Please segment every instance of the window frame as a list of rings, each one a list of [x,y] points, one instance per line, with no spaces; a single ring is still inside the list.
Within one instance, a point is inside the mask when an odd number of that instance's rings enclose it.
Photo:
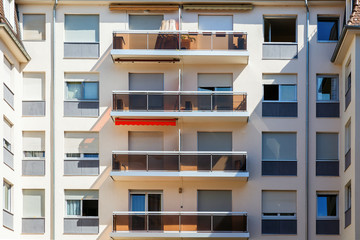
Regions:
[[[339,41],[340,33],[340,16],[338,15],[317,15],[317,42],[320,43],[335,43]],[[337,20],[337,40],[319,40],[319,19],[321,19],[321,18],[325,19],[323,21],[326,19],[330,19]]]
[[[345,125],[345,146],[344,151],[345,149],[345,154],[347,154],[351,149],[351,120],[349,120]]]
[[[72,101],[79,102],[77,101],[86,102],[99,102],[100,96],[100,86],[99,81],[65,81],[65,101]],[[85,87],[86,83],[97,83],[97,94],[98,98],[96,99],[84,99]],[[69,99],[68,96],[69,91],[68,90],[68,83],[73,84],[81,84],[81,99]]]
[[[351,194],[352,196],[351,187],[351,182],[349,182],[345,187],[345,212],[349,210],[350,209],[351,209],[352,202],[351,201]]]
[[[100,211],[99,204],[99,198],[89,199],[82,199],[82,198],[80,199],[65,199],[65,217],[68,218],[99,218],[99,209]],[[84,201],[91,200],[96,200],[98,204],[97,203],[98,211],[98,216],[83,216],[83,201],[86,200]],[[67,214],[68,206],[67,202],[69,201],[80,201],[80,215],[69,215]]]
[[[22,41],[29,42],[42,42],[46,41],[46,13],[23,13],[22,16],[22,30],[21,34],[22,38],[21,37]],[[43,26],[44,28],[43,39],[39,40],[33,39],[24,39],[24,22],[25,24],[24,16],[26,16],[27,15],[40,15],[44,16],[44,24],[43,22],[44,26]]]
[[[3,210],[4,210],[10,213],[12,213],[12,191],[13,185],[4,180],[3,181],[3,201],[4,199]],[[7,199],[9,207],[4,204],[6,203],[5,199],[6,193],[5,195],[6,190],[8,193],[8,199]]]
[[[298,44],[298,16],[296,15],[263,15],[263,43],[270,44],[279,44],[283,43],[290,44]],[[271,37],[269,37],[270,40],[268,41],[269,42],[265,41],[265,31],[266,33],[265,24],[265,19],[295,19],[295,42],[272,42],[271,40]],[[270,33],[271,35],[271,31],[269,31]]]
[[[293,213],[265,213],[264,215],[263,208],[263,202],[262,203],[261,210],[261,216],[262,220],[266,219],[271,220],[296,220],[297,218],[297,212]],[[263,192],[273,191],[277,192],[278,191],[284,191],[295,192],[296,196],[296,212],[297,210],[297,198],[298,194],[297,191],[291,190],[262,190],[261,193],[261,202],[262,200],[263,201]],[[277,214],[275,215],[265,215],[267,214]]]
[[[264,84],[263,85],[263,94],[262,101],[265,102],[273,102],[292,103],[297,103],[298,101],[297,95],[298,97],[297,90],[297,84],[270,84],[266,83]],[[294,92],[295,90],[295,96],[296,100],[290,101],[284,101],[280,99],[282,89],[281,86],[295,86]],[[278,87],[278,99],[280,100],[266,100],[264,99],[265,93],[265,85],[277,85]]]
[[[298,135],[297,132],[273,132],[265,131],[267,132],[262,132],[261,135],[262,140],[261,143],[261,161],[266,161],[270,162],[274,161],[279,162],[284,162],[282,161],[288,162],[292,161],[293,162],[297,162],[298,160],[297,153],[298,155],[298,138],[297,140]],[[264,158],[263,155],[263,150],[264,146],[263,141],[263,135],[265,134],[295,134],[295,141],[296,155],[296,159],[276,159]]]
[[[316,156],[316,161],[319,162],[328,162],[330,161],[335,162],[339,162],[340,156],[340,136],[338,132],[316,132],[316,138],[318,134],[336,134],[338,139],[338,145],[337,147],[338,151],[338,155],[337,159],[318,159]],[[315,154],[317,154],[317,145],[316,143],[315,150]],[[315,140],[316,142],[316,139]]]
[[[99,154],[100,153],[66,153],[64,154],[65,160],[99,160]],[[84,156],[87,154],[95,154],[93,155],[97,154],[98,156],[96,157],[88,157]],[[68,156],[68,154],[79,154],[79,157]]]
[[[148,195],[151,194],[160,194],[161,196],[161,211],[163,211],[164,203],[164,198],[163,191],[161,190],[147,190],[149,191],[143,190],[129,190],[129,201],[128,208],[130,212],[134,212],[131,210],[132,208],[132,204],[131,195],[136,194],[140,195],[141,194],[145,195],[145,212],[149,212],[148,209]],[[135,212],[137,211],[133,211]]]
[[[228,32],[226,31],[230,32],[234,31],[234,14],[223,14],[219,13],[221,14],[198,14],[197,19],[197,27],[198,31],[213,32],[214,32],[220,31],[225,32],[223,31]],[[200,30],[200,16],[231,16],[232,18],[232,30]]]
[[[63,28],[64,32],[63,39],[64,37],[63,42],[64,44],[69,43],[86,44],[96,44],[100,45],[101,40],[100,38],[101,36],[100,31],[101,33],[100,24],[100,14],[75,14],[71,13],[69,14],[64,14],[64,24]],[[66,41],[66,16],[97,16],[98,18],[98,41],[90,42],[80,42]]]
[[[338,103],[340,102],[339,93],[339,75],[333,74],[317,74],[316,77],[316,102],[321,103]],[[320,78],[336,78],[337,82],[337,100],[319,100],[318,97],[319,79]]]
[[[339,197],[338,193],[330,192],[317,192],[316,195],[316,220],[338,220],[339,218]],[[318,216],[318,197],[321,196],[330,196],[328,195],[336,196],[336,216]]]

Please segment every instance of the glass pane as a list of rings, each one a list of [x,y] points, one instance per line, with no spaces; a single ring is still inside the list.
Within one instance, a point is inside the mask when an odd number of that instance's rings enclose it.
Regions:
[[[129,30],[158,30],[160,29],[163,18],[163,15],[130,15],[129,18]]]
[[[97,153],[84,153],[84,158],[98,158],[99,156],[99,154]]]
[[[98,95],[98,83],[96,82],[87,82],[85,83],[84,84],[84,99],[87,100],[98,100],[99,96]]]
[[[81,216],[98,216],[98,200],[83,200],[83,215]]]
[[[148,211],[161,211],[161,194],[148,194]]]
[[[81,215],[80,210],[80,204],[81,200],[67,200],[67,215],[70,216],[74,215],[78,216]]]
[[[323,101],[338,100],[338,79],[334,77],[318,77],[317,82],[317,100],[319,101]]]
[[[296,85],[281,85],[280,88],[281,88],[280,95],[280,100],[283,101],[296,101]]]
[[[65,42],[99,42],[99,15],[65,15]]]
[[[262,156],[263,160],[296,160],[296,134],[294,133],[263,133],[262,140]]]
[[[337,196],[335,195],[319,195],[317,198],[317,203],[318,209],[317,216],[337,216]]]
[[[81,83],[72,83],[68,82],[67,85],[67,94],[66,99],[69,100],[80,100],[82,97],[81,91],[82,85]]]
[[[279,85],[264,85],[264,100],[278,101],[279,99]]]
[[[131,194],[131,211],[145,211],[145,194]]]
[[[231,16],[208,16],[200,15],[199,18],[199,24],[198,29],[201,30],[213,30],[232,31],[233,29],[233,17]]]
[[[23,17],[23,39],[26,40],[44,40],[45,38],[45,15],[41,14],[24,14]]]
[[[323,41],[334,41],[338,40],[338,18],[318,18],[318,40]]]

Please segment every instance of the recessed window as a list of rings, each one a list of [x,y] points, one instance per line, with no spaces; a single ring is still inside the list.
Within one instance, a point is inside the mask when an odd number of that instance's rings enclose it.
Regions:
[[[338,83],[338,77],[329,75],[330,76],[320,75],[318,76],[317,77],[317,101],[337,101],[339,100],[338,95],[339,90]]]
[[[10,152],[12,152],[13,134],[13,126],[9,121],[4,118],[3,133],[3,147]]]
[[[99,15],[65,15],[65,42],[80,42],[99,43]]]
[[[43,14],[24,14],[23,17],[23,40],[45,40],[45,15]]]
[[[226,31],[232,31],[233,29],[233,17],[231,16],[211,15],[200,15],[199,18],[199,27],[198,25],[199,30],[210,30],[215,31],[219,30]]]
[[[97,217],[98,215],[98,191],[84,191],[66,190],[65,192],[66,206],[66,215],[69,216],[86,216]]]
[[[164,18],[163,15],[129,15],[129,29],[132,30],[159,30],[161,26],[163,18]]]
[[[336,41],[338,40],[339,32],[339,18],[337,17],[320,17],[319,15],[318,20],[318,41]]]
[[[99,99],[98,86],[98,82],[67,82],[66,85],[66,100],[97,100]]]
[[[296,192],[294,191],[263,191],[262,194],[262,214],[263,218],[281,218],[296,217]]]
[[[351,210],[351,185],[350,183],[346,186],[345,191],[345,211],[349,210],[350,208]]]
[[[317,217],[320,218],[335,218],[339,215],[338,214],[337,207],[338,209],[337,202],[337,195],[335,194],[318,194],[317,197]]]
[[[345,153],[348,153],[350,151],[351,147],[351,123],[350,121],[346,124],[345,129]]]
[[[23,153],[24,159],[30,159],[34,160],[43,159],[45,156],[45,133],[43,132],[23,132]]]
[[[296,42],[296,18],[294,17],[283,17],[279,18],[275,17],[265,17],[264,20],[264,41],[267,42]]]
[[[274,84],[270,84],[268,85],[264,85],[264,101],[285,101],[283,102],[292,101],[297,101],[297,96],[296,89],[297,89],[296,85],[289,85],[285,84],[281,85]]]
[[[11,210],[11,192],[12,186],[8,183],[4,181],[3,184],[3,192],[4,196],[3,194],[4,202],[4,210],[9,211],[7,212],[11,212],[12,208]]]

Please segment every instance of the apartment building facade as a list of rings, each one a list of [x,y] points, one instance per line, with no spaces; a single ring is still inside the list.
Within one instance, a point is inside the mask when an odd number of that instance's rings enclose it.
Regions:
[[[357,93],[358,19],[359,2],[354,0],[264,1],[61,1],[3,0],[0,12],[4,18],[0,36],[1,61],[0,76],[4,86],[2,108],[3,165],[0,169],[3,185],[0,201],[3,205],[1,239],[137,239],[155,238],[276,239],[359,239],[356,194],[357,119]]]

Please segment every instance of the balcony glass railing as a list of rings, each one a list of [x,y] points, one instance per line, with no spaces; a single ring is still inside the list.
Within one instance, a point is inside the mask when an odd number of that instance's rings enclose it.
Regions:
[[[247,97],[246,93],[227,92],[225,91],[210,92],[194,91],[183,91],[179,92],[175,91],[163,91],[159,92],[153,91],[144,92],[138,91],[113,91],[113,111],[168,111],[172,112],[201,111],[247,111]]]
[[[143,152],[134,151],[130,152],[114,152],[113,154],[112,171],[170,171],[174,172],[187,171],[247,171],[246,160],[247,156],[245,152],[214,152],[210,153],[204,152],[182,152],[178,153],[170,152]]]
[[[247,232],[247,213],[237,212],[113,212],[113,232],[127,232],[131,231],[144,232],[150,232],[152,231],[157,232],[161,231],[174,232],[206,232],[210,233],[223,232]]]
[[[199,31],[195,32],[179,31],[166,31],[154,30],[152,31],[121,31],[113,33],[113,49],[126,49],[128,50],[133,49],[162,50],[240,50],[247,50],[247,33],[229,31],[219,32],[205,32]]]

